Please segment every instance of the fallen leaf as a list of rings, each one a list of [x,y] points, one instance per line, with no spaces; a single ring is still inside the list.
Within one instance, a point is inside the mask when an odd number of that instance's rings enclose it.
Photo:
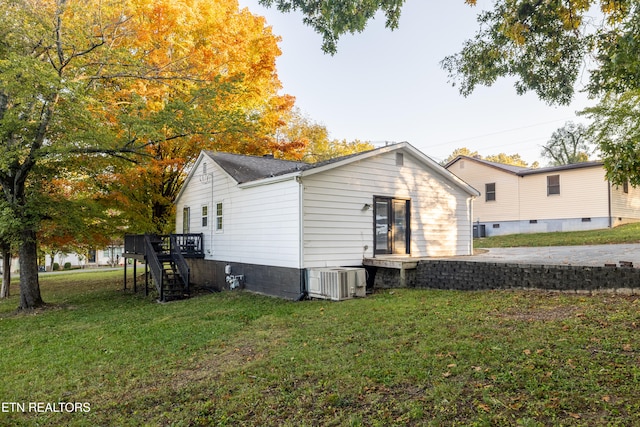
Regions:
[[[602,397],[602,401],[606,402],[610,402],[611,398],[609,395],[606,395]]]
[[[526,348],[523,352],[524,354],[529,355],[531,354],[531,350],[527,349]]]
[[[490,412],[490,407],[486,404],[482,403],[478,403],[480,404],[477,404],[478,408],[484,410],[486,412]]]
[[[581,419],[581,415],[576,413],[568,413],[570,417],[574,418],[575,419]]]
[[[632,351],[632,347],[631,344],[624,344],[626,345],[622,345],[624,346],[622,347],[624,351]]]

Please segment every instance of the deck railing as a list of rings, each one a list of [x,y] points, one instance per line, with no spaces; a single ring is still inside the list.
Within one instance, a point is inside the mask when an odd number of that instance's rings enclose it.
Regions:
[[[145,241],[145,236],[149,236],[153,244],[152,249],[156,252],[161,248],[164,254],[169,254],[171,250],[171,236],[175,236],[175,245],[185,258],[200,258],[204,257],[203,244],[203,234],[191,233],[187,234],[155,235],[156,234],[146,235],[125,235],[125,252],[124,257],[128,254],[135,255],[146,255],[147,251]]]
[[[170,248],[171,258],[174,262],[183,281],[184,285],[184,290],[189,294],[190,269],[182,253],[181,247],[179,246],[177,236],[172,234],[170,237]]]
[[[163,268],[161,263],[157,256],[150,235],[144,235],[145,247],[145,257],[158,291],[159,295],[159,300],[164,302],[163,287]]]

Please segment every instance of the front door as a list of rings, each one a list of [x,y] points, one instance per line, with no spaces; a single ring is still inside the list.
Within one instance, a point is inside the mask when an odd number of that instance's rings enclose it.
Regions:
[[[375,197],[374,202],[375,232],[375,254],[409,254],[410,229],[409,212],[410,201],[405,199],[396,199],[385,197]]]

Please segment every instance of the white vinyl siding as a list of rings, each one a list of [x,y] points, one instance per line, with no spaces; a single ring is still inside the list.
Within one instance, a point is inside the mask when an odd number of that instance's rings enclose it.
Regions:
[[[372,204],[375,196],[389,197],[410,200],[411,256],[433,256],[470,255],[472,250],[471,227],[471,190],[461,183],[455,183],[444,177],[437,164],[430,165],[410,152],[403,150],[402,162],[398,161],[397,151],[391,150],[378,155],[366,156],[362,159],[310,170],[240,185],[208,157],[207,175],[202,169],[202,154],[176,202],[178,213],[186,206],[209,206],[207,228],[202,227],[200,219],[191,222],[191,233],[204,233],[205,259],[211,260],[294,268],[361,265],[363,257],[373,257],[374,224]],[[216,232],[217,202],[223,203],[223,232]],[[182,217],[176,216],[176,230],[182,230]]]
[[[204,233],[204,243],[205,259],[286,267],[299,268],[299,220],[298,185],[294,179],[277,183],[244,189],[239,187],[235,181],[214,162],[209,161],[207,168],[209,179],[200,179],[202,168],[196,170],[176,202],[179,213],[184,206],[201,206],[207,202],[213,207],[211,215],[214,223],[204,229],[199,221],[191,221],[191,233]],[[217,230],[217,203],[222,203],[223,212],[222,223],[223,231]],[[176,230],[182,230],[182,216],[176,216]]]
[[[435,173],[427,171],[422,163],[405,153],[403,157],[403,164],[399,167],[395,152],[359,161],[302,178],[304,199],[304,214],[303,249],[304,267],[318,267],[342,265],[359,265],[364,257],[373,257],[373,209],[363,209],[365,204],[372,204],[374,196],[411,199],[411,256],[436,256],[470,254],[470,214],[467,201],[470,196],[447,182]]]

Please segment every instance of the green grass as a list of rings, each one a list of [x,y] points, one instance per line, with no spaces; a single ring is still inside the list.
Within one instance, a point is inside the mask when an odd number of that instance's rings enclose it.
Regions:
[[[16,314],[17,297],[0,302],[1,375],[0,402],[89,402],[89,413],[32,413],[0,412],[0,425],[160,426],[261,425],[304,426],[506,425],[535,426],[560,425],[640,425],[640,343],[640,298],[616,295],[585,295],[532,292],[462,292],[401,289],[376,293],[366,298],[341,302],[313,301],[293,302],[240,292],[223,292],[165,304],[120,290],[121,272],[108,273],[45,276],[40,287],[48,308],[29,314]]]
[[[558,232],[508,235],[483,238],[474,240],[474,246],[478,248],[521,247],[560,246],[591,245],[633,243],[640,243],[640,223],[634,223],[620,226],[610,229],[570,232]]]

